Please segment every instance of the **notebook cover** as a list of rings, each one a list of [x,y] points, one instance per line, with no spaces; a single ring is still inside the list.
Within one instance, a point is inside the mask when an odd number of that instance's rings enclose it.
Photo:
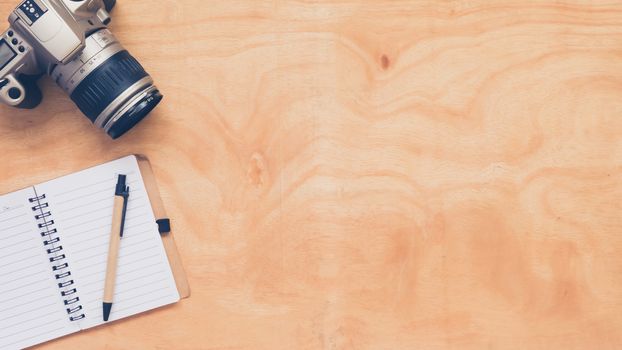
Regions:
[[[190,297],[190,287],[173,236],[172,227],[170,232],[161,236],[178,291],[181,299]],[[158,189],[154,174],[147,156],[136,154],[138,165],[142,175],[146,190],[148,194],[153,210],[154,214],[157,219],[167,218],[166,212]]]

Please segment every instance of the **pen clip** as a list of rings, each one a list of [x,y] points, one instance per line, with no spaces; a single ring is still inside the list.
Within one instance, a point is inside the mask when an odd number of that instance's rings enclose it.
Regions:
[[[129,186],[126,185],[127,178],[126,175],[120,174],[119,173],[117,183],[115,189],[115,196],[123,197],[123,204],[121,221],[120,228],[120,237],[123,237],[123,233],[124,229],[127,206],[129,195]]]
[[[119,195],[123,197],[123,205],[121,221],[120,230],[120,237],[123,237],[126,214],[129,195],[129,186],[125,186],[125,188]]]

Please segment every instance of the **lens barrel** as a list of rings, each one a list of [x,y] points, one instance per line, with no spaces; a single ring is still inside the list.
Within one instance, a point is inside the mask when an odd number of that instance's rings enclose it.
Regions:
[[[79,108],[94,124],[103,111],[120,97],[128,93],[138,93],[136,85],[145,82],[141,85],[152,86],[151,78],[140,64],[126,49],[115,54],[104,62],[87,76],[73,91],[70,96]],[[142,99],[135,107],[140,111],[148,111],[145,113],[125,113],[106,131],[114,139],[118,138],[142,120],[162,99],[162,95],[157,90],[149,96],[152,98]],[[107,124],[108,120],[102,121],[102,128]],[[112,114],[109,118],[113,118]]]
[[[121,94],[137,82],[149,75],[146,72],[136,59],[131,56],[128,51],[124,50],[111,57],[103,63],[86,77],[73,91],[70,97],[84,114],[93,122],[95,122],[100,113],[107,107]]]
[[[153,80],[137,60],[126,50],[120,44],[108,29],[103,29],[89,35],[85,41],[85,46],[79,57],[64,65],[58,65],[49,73],[57,84],[63,88],[78,107],[96,126],[102,128],[114,139],[120,137],[142,120],[153,110],[162,99],[162,95],[153,84]]]

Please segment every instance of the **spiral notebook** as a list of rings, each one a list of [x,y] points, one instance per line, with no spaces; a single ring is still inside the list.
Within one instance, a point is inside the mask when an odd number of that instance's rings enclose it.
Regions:
[[[2,269],[0,276],[0,349],[19,349],[104,324],[102,317],[102,301],[116,174],[127,174],[130,191],[124,235],[121,245],[111,321],[120,319],[176,302],[190,294],[171,235],[161,231],[156,223],[156,215],[163,210],[148,163],[133,155],[5,195],[0,197],[0,265]]]

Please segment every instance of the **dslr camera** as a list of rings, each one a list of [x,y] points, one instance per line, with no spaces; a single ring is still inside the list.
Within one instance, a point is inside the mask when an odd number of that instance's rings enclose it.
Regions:
[[[29,109],[36,107],[42,101],[42,94],[36,83],[42,75],[47,74],[65,91],[86,117],[115,140],[147,116],[163,98],[151,77],[134,57],[124,48],[107,28],[110,21],[109,13],[117,0],[24,0],[9,16],[10,27],[0,37],[0,101],[10,106]]]

